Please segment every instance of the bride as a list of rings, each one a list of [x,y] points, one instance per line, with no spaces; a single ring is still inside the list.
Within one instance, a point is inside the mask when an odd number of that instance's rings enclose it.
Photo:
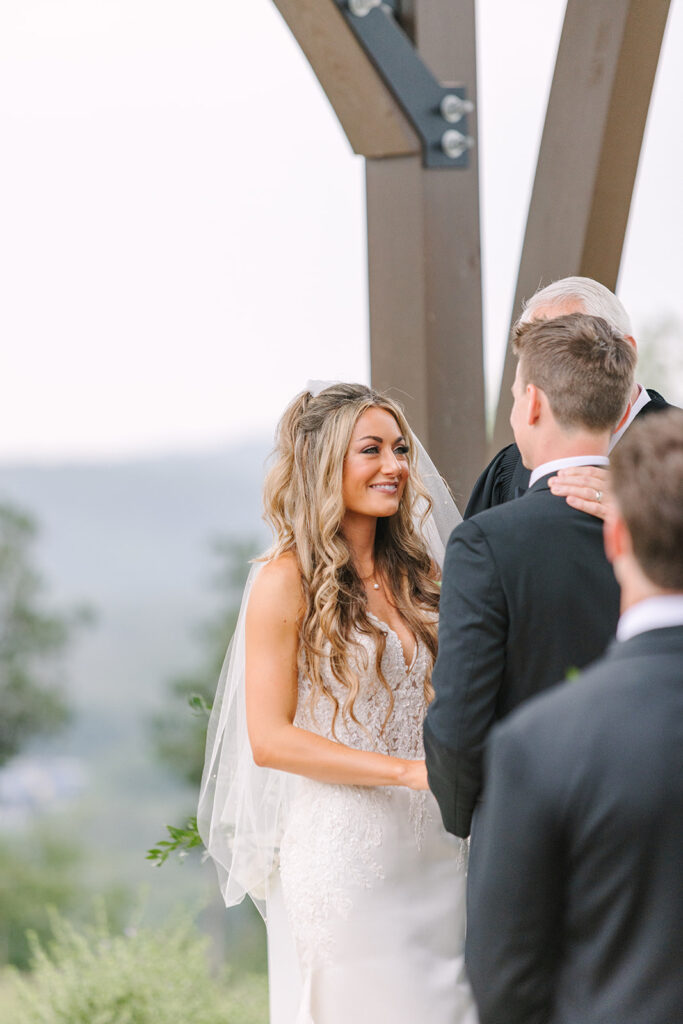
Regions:
[[[444,831],[436,803],[428,790],[421,726],[432,693],[430,679],[436,654],[439,567],[448,533],[460,518],[451,497],[393,401],[362,385],[334,384],[315,394],[305,391],[290,404],[279,425],[275,461],[265,482],[265,515],[275,534],[274,546],[252,570],[212,714],[198,817],[201,835],[216,864],[226,905],[237,903],[247,891],[267,919],[271,1024],[373,1024],[385,1020],[397,1024],[476,1024],[476,1014],[463,966],[467,845]]]

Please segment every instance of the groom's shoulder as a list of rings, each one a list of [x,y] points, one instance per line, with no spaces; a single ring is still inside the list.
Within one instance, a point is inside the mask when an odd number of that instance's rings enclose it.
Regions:
[[[521,523],[518,510],[511,507],[521,503],[521,498],[490,508],[462,521],[452,532],[447,549],[447,560],[462,563],[472,560],[500,565],[509,563],[510,557],[515,558],[514,553],[524,547],[528,529]]]
[[[484,536],[490,536],[512,532],[518,533],[534,532],[543,521],[575,518],[577,510],[571,508],[564,500],[553,495],[545,488],[540,490],[531,490],[519,498],[513,499],[480,512],[463,521],[454,531],[454,535],[463,536],[479,533]],[[586,513],[578,513],[582,518]]]
[[[483,511],[459,524],[452,533],[448,547],[450,561],[483,560],[515,572],[522,566],[542,566],[549,560],[555,563],[557,552],[565,551],[567,547],[602,551],[602,525],[600,521],[569,506],[564,499],[553,495],[546,488]]]

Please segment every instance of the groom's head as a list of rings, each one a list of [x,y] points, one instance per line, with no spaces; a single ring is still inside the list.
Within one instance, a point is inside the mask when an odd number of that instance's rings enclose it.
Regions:
[[[579,313],[574,313],[549,320],[534,320],[516,326],[513,344],[518,363],[513,389],[514,402],[510,421],[525,466],[532,469],[544,462],[571,454],[595,454],[607,450],[611,433],[626,409],[633,382],[636,359],[634,347],[602,318]]]

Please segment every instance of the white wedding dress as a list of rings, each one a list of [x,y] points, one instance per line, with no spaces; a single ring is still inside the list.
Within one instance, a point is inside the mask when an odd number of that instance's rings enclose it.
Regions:
[[[476,1024],[476,1011],[463,969],[467,844],[444,831],[437,804],[431,793],[411,791],[402,787],[365,787],[327,784],[296,776],[280,845],[278,873],[268,897],[267,923],[272,1024]],[[388,637],[381,668],[393,694],[393,707],[385,724],[391,701],[375,672],[374,640],[358,634],[362,650],[354,666],[363,682],[354,706],[359,725],[339,715],[333,737],[331,701],[321,696],[313,715],[309,705],[310,683],[300,676],[296,724],[357,749],[372,750],[410,759],[423,758],[422,725],[425,713],[424,681],[430,659],[418,641],[411,665],[407,667],[399,637],[387,625],[375,620]],[[342,704],[346,693],[328,670],[326,682]]]
[[[467,844],[445,832],[436,802],[430,792],[413,792],[403,787],[368,787],[325,784],[254,764],[248,737],[245,689],[245,615],[251,587],[262,563],[255,564],[247,580],[237,625],[221,674],[208,728],[206,758],[198,809],[198,828],[209,856],[213,859],[226,906],[236,905],[248,893],[267,921],[271,1024],[477,1024],[476,1009],[464,972]],[[429,656],[419,641],[407,666],[398,634],[375,618],[387,637],[381,670],[391,690],[391,698],[376,676],[374,639],[358,633],[360,648],[352,666],[361,682],[354,709],[357,723],[340,714],[332,731],[332,702],[322,696],[311,713],[309,680],[300,676],[296,724],[356,749],[371,750],[410,759],[423,759],[422,726],[426,711],[424,684]],[[447,539],[461,518],[446,485],[421,445],[416,441],[418,472],[432,500],[430,513],[417,501],[412,518],[433,561],[442,567]],[[347,693],[327,670],[325,683],[343,705]]]

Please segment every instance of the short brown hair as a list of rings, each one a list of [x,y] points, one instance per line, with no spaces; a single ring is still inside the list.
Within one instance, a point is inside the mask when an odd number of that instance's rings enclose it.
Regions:
[[[610,456],[614,494],[632,539],[634,555],[642,570],[651,582],[664,589],[683,591],[683,409],[673,408],[648,415],[631,425]]]
[[[559,425],[566,429],[581,427],[593,432],[613,429],[624,413],[633,384],[636,356],[634,347],[602,318],[580,313],[573,313],[561,317],[518,324],[514,331],[513,348],[520,361],[520,374],[525,384],[533,384],[546,394],[553,414]]]

